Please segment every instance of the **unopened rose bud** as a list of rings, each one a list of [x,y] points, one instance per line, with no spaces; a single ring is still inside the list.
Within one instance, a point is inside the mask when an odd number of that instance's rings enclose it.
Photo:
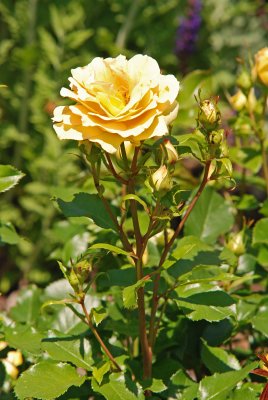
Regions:
[[[151,178],[152,186],[154,190],[158,192],[163,191],[167,191],[171,189],[171,180],[167,167],[164,165],[162,165],[159,169],[155,171]]]
[[[230,250],[237,256],[239,256],[245,253],[244,235],[244,231],[242,229],[242,231],[232,234],[229,239],[227,243],[226,247]]]
[[[252,86],[252,80],[250,75],[246,69],[243,69],[238,76],[236,82],[237,86],[242,89],[247,90]]]
[[[253,112],[255,109],[257,105],[257,100],[255,94],[254,88],[251,88],[249,92],[248,97],[247,104],[249,112]]]
[[[177,162],[179,158],[178,155],[178,154],[175,148],[170,141],[171,140],[165,139],[167,140],[164,140],[163,144],[167,157],[167,161],[169,164],[173,164]]]
[[[75,292],[79,292],[79,290],[80,282],[78,277],[76,273],[73,268],[72,268],[69,274],[69,275],[68,279],[70,284]]]
[[[266,86],[268,86],[268,47],[266,47],[258,51],[255,56],[255,64],[253,68],[253,75],[254,77],[258,77],[261,82]]]
[[[222,129],[216,131],[212,131],[209,135],[208,139],[210,144],[213,145],[218,145],[222,143],[224,136],[224,130]]]
[[[85,281],[88,277],[91,270],[91,266],[89,262],[86,260],[82,260],[75,265],[75,270],[77,277],[80,282],[80,283],[84,283]]]
[[[200,104],[199,121],[205,129],[214,129],[218,127],[218,126],[221,122],[221,116],[215,100],[211,99],[210,100],[206,99],[208,100],[203,100]]]
[[[235,94],[229,98],[229,101],[234,110],[239,111],[240,111],[244,108],[247,103],[247,98],[241,90],[239,89],[236,94]]]

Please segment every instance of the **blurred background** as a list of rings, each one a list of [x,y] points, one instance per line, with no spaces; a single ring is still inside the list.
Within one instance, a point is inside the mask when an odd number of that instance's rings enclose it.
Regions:
[[[66,199],[85,183],[85,178],[75,143],[63,143],[58,140],[52,128],[51,117],[55,106],[63,103],[59,93],[62,86],[67,86],[71,68],[86,65],[96,56],[106,57],[124,54],[129,58],[137,53],[147,54],[155,58],[164,72],[173,73],[180,79],[192,71],[200,70],[209,75],[211,95],[223,94],[235,84],[236,59],[247,59],[258,50],[268,44],[268,33],[267,2],[259,0],[85,0],[0,0],[0,83],[8,86],[0,90],[0,109],[1,127],[0,144],[1,164],[11,164],[26,173],[24,179],[13,189],[0,197],[0,292],[6,293],[25,282],[33,282],[44,285],[57,275],[55,259],[68,259],[72,253],[72,249],[83,246],[84,229],[74,228],[64,222],[52,199],[59,196]],[[191,128],[181,112],[182,118],[177,120],[187,129]],[[191,122],[196,122],[192,114]]]

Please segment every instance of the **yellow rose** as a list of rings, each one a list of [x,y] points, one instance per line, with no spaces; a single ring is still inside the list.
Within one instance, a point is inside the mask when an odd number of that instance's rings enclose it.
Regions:
[[[87,140],[99,144],[106,152],[115,153],[122,142],[127,141],[139,146],[140,141],[153,137],[163,136],[168,133],[168,125],[177,117],[178,107],[176,100],[179,89],[179,83],[173,75],[162,75],[156,61],[151,57],[144,55],[137,55],[128,60],[120,54],[117,58],[95,58],[91,63],[84,67],[80,67],[72,70],[72,76],[69,80],[71,90],[62,87],[60,94],[75,101],[74,105],[57,107],[54,111],[54,129],[60,139]]]
[[[267,47],[258,51],[258,52],[255,56],[255,64],[253,69],[253,73],[254,77],[258,77],[263,84],[267,86],[268,86],[268,47]]]

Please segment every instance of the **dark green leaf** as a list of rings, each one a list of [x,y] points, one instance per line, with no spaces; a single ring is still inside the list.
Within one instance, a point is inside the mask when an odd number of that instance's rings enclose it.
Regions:
[[[202,360],[211,373],[220,372],[220,373],[225,372],[232,370],[238,370],[241,368],[239,363],[235,356],[220,348],[214,347],[209,346],[204,340],[203,342],[201,352],[201,356]]]
[[[200,293],[184,298],[175,299],[175,301],[179,307],[182,307],[187,317],[192,320],[196,321],[204,319],[210,322],[215,321],[219,321],[226,318],[231,315],[235,315],[232,306],[234,302],[232,298],[226,293],[218,290],[219,291],[212,291],[205,293]]]
[[[117,229],[99,196],[96,194],[81,193],[77,193],[71,202],[66,202],[60,199],[57,199],[57,202],[61,210],[66,217],[86,217],[91,218],[99,226],[106,229],[110,229],[117,230]],[[116,208],[112,207],[111,208],[115,215]]]

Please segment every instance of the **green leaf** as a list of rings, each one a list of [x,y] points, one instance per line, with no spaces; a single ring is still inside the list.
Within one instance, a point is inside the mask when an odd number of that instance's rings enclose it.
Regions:
[[[186,298],[175,299],[175,301],[180,308],[182,307],[185,314],[188,318],[194,321],[198,321],[203,319],[210,322],[215,321],[219,321],[226,318],[231,315],[234,315],[234,312],[232,308],[234,301],[228,294],[222,291],[218,290],[216,291],[212,291],[205,293],[198,293],[190,296]]]
[[[128,308],[133,309],[137,307],[137,290],[142,287],[148,282],[152,280],[146,276],[145,277],[141,279],[134,284],[123,289],[123,301],[124,307]]]
[[[191,271],[185,274],[181,275],[179,279],[180,285],[185,285],[195,283],[205,282],[209,282],[225,280],[231,280],[235,279],[235,276],[222,270],[220,267],[208,265],[207,266],[201,265],[197,265],[199,266],[194,267]]]
[[[157,379],[153,378],[149,384],[146,384],[145,382],[144,389],[144,390],[148,390],[154,393],[160,393],[167,389],[167,387],[161,379]]]
[[[253,328],[257,330],[265,336],[268,337],[268,305],[266,304],[258,307],[258,311],[255,315],[251,320],[251,321]]]
[[[12,166],[10,165],[0,165],[0,192],[4,192],[10,189],[15,186],[24,175],[23,173]]]
[[[219,236],[229,231],[233,225],[234,219],[230,207],[222,196],[217,193],[210,187],[208,187],[203,192],[185,224],[185,235],[194,235],[209,244],[215,243],[215,242]]]
[[[97,367],[93,367],[92,372],[92,374],[94,378],[97,382],[100,385],[102,382],[104,375],[110,371],[111,365],[109,361],[105,362],[101,362],[103,363],[101,365]]]
[[[149,212],[146,202],[143,200],[138,196],[134,194],[129,194],[127,195],[122,198],[122,202],[124,202],[128,200],[134,200],[140,204],[144,209],[147,213]]]
[[[45,400],[53,400],[67,391],[70,386],[81,386],[84,382],[86,378],[78,375],[75,368],[68,364],[64,363],[55,363],[48,361],[43,361],[31,367],[20,376],[15,386],[15,393],[19,400],[23,400],[26,398],[35,398]]]
[[[268,244],[268,218],[263,218],[256,223],[253,230],[253,236],[252,241],[253,245],[258,244]]]
[[[43,350],[47,352],[53,360],[70,362],[78,367],[83,368],[87,370],[91,370],[93,362],[92,357],[91,347],[88,340],[85,337],[79,336],[64,335],[56,331],[48,331],[48,337],[43,339],[41,345]]]
[[[179,101],[183,109],[184,108],[189,107],[195,104],[194,94],[197,94],[198,89],[204,80],[208,75],[209,72],[205,70],[196,70],[188,74],[184,78],[181,83],[181,89],[179,93]]]
[[[5,339],[9,344],[10,346],[20,350],[28,352],[35,355],[40,355],[41,349],[41,341],[44,336],[33,327],[20,324],[12,325],[4,328]]]
[[[92,307],[91,314],[92,316],[96,325],[98,326],[108,315],[107,310],[104,308],[100,306],[101,307],[93,308]]]
[[[97,243],[90,246],[89,250],[94,249],[104,249],[112,252],[118,254],[126,255],[127,256],[131,255],[131,253],[127,252],[116,246],[105,243]]]
[[[101,385],[99,385],[95,379],[92,379],[92,388],[95,392],[99,393],[104,396],[106,400],[143,400],[145,396],[139,395],[138,397],[127,388],[125,383],[122,378],[121,374],[112,374],[109,376],[109,380]]]
[[[193,260],[196,255],[200,252],[211,251],[213,250],[213,248],[196,237],[191,235],[192,236],[187,236],[180,239],[178,241],[177,247],[173,250],[168,260],[164,261],[163,268],[167,269],[174,265],[176,261],[177,261],[181,259]]]
[[[266,199],[263,203],[261,209],[260,208],[259,212],[266,217],[268,217],[268,199]]]
[[[30,286],[20,292],[15,306],[10,310],[10,315],[15,321],[24,323],[29,324],[36,322],[36,320],[40,313],[41,301],[41,296],[42,290],[34,286],[30,287]]]
[[[209,346],[204,340],[203,342],[201,352],[201,358],[204,363],[211,373],[220,372],[218,373],[226,372],[232,370],[238,370],[241,368],[239,363],[235,356],[229,353],[221,348]]]
[[[255,209],[259,207],[259,202],[254,195],[246,194],[242,195],[244,196],[238,198],[237,208],[240,210],[251,210]]]
[[[67,202],[57,198],[57,202],[61,210],[66,217],[87,217],[91,219],[99,226],[106,229],[112,229],[117,231],[116,227],[99,196],[96,194],[78,193],[74,195],[73,201]],[[117,210],[112,206],[111,208],[115,216]]]
[[[257,367],[258,363],[255,362],[248,365],[242,369],[238,371],[232,371],[220,374],[217,373],[212,376],[207,377],[203,378],[199,385],[198,396],[198,400],[227,400],[228,395],[237,384],[248,376],[248,375],[253,369]]]
[[[20,236],[17,233],[14,227],[11,223],[0,224],[0,244],[3,243],[9,244],[12,245],[18,244],[20,240]]]

